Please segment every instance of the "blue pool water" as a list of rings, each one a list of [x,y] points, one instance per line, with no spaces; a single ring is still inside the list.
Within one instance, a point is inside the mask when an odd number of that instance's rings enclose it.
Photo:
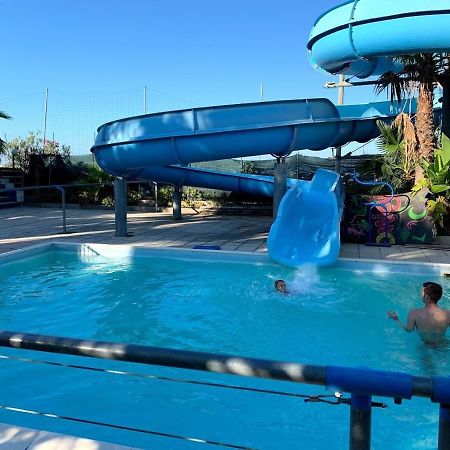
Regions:
[[[272,264],[242,263],[167,257],[141,257],[113,260],[101,256],[81,257],[76,252],[54,250],[0,266],[0,329],[221,353],[323,365],[327,364],[357,366],[404,371],[422,375],[448,375],[450,371],[450,350],[446,345],[436,349],[425,347],[414,334],[407,334],[386,318],[386,311],[393,308],[404,318],[408,309],[420,306],[420,285],[428,279],[444,285],[445,295],[441,305],[450,307],[450,284],[448,279],[407,268],[392,274],[363,265],[316,270],[311,267],[297,270]],[[296,448],[335,449],[346,448],[348,440],[349,407],[307,403],[301,398],[238,391],[148,378],[117,375],[30,363],[0,358],[0,382],[4,388],[0,393],[0,404],[152,430],[160,432],[264,449],[292,449]],[[386,438],[391,449],[427,449],[436,447],[438,414],[436,405],[425,399],[415,399],[398,406],[388,400],[389,408],[373,412],[373,448],[385,448]],[[48,361],[60,361],[182,379],[203,380],[304,394],[326,393],[320,387],[138,365],[0,348],[0,355],[19,356]],[[0,410],[0,421],[80,435],[145,448],[188,449],[221,447],[163,437],[151,436]],[[292,293],[286,296],[274,292],[273,281],[284,278]]]

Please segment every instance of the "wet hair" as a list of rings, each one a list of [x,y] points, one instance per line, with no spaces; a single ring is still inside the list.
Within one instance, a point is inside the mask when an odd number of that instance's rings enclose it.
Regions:
[[[277,290],[280,290],[280,287],[282,283],[285,285],[285,281],[281,279],[275,281],[274,285]]]
[[[430,299],[432,302],[436,303],[441,299],[443,290],[441,285],[437,283],[433,282],[426,282],[424,283],[423,284],[424,292]]]

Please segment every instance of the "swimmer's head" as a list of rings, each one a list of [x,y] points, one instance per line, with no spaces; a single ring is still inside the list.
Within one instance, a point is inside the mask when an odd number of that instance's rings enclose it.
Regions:
[[[275,281],[274,286],[276,290],[283,293],[287,293],[287,289],[285,281],[280,279]]]
[[[443,290],[441,285],[437,283],[433,282],[427,282],[423,283],[422,297],[424,301],[424,302],[429,301],[435,304],[437,304],[440,299],[441,299]]]

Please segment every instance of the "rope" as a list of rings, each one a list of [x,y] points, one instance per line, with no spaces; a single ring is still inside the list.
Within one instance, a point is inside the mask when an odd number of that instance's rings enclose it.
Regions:
[[[86,419],[75,418],[68,416],[57,415],[53,413],[30,410],[3,405],[0,405],[0,409],[15,412],[40,416],[55,419],[59,419],[82,423],[118,429],[153,435],[175,439],[183,440],[202,444],[206,444],[223,447],[244,450],[256,450],[255,448],[242,446],[233,444],[229,444],[216,441],[183,436],[179,435],[132,427],[131,427]]]
[[[133,372],[115,370],[98,368],[88,366],[69,364],[24,358],[2,355],[0,355],[0,359],[5,359],[34,364],[40,364],[82,370],[87,370],[97,372],[101,372],[116,375],[120,375],[143,378],[157,380],[207,386],[235,390],[239,390],[267,394],[284,396],[308,399],[315,396],[265,389],[246,387],[219,383],[207,382],[183,379]],[[334,395],[323,395],[319,397],[334,397]]]

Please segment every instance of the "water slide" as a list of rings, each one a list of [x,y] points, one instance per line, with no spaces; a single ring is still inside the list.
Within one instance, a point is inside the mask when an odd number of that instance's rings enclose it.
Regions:
[[[378,75],[390,70],[396,71],[401,67],[392,61],[392,57],[409,54],[443,52],[450,52],[450,34],[447,29],[450,19],[450,4],[448,0],[350,0],[327,11],[316,20],[307,45],[310,58],[313,65],[327,72],[335,74],[340,73],[361,78]]]
[[[272,153],[282,156],[301,149],[320,150],[354,141],[366,142],[379,134],[376,120],[390,121],[405,105],[394,107],[387,102],[358,105],[336,106],[327,99],[305,99],[220,106],[166,112],[126,118],[105,124],[100,127],[92,150],[100,167],[108,173],[131,180],[156,181],[181,186],[185,185],[272,196],[274,181],[272,177],[214,172],[188,167],[189,163]],[[288,179],[287,186],[293,188],[281,201],[277,219],[272,228],[268,243],[269,253],[276,261],[293,266],[309,262],[324,265],[333,264],[339,252],[339,222],[342,209],[342,196],[338,174],[323,170],[317,173],[311,182]]]
[[[411,110],[411,104],[392,105],[388,102],[338,106],[326,99],[302,99],[196,108],[131,117],[107,123],[99,127],[95,143],[92,150],[100,167],[110,174],[132,180],[157,181],[180,186],[186,185],[265,195],[273,195],[273,178],[241,174],[221,173],[191,168],[188,164],[196,162],[271,154],[282,156],[299,149],[318,150],[344,145],[349,142],[366,142],[378,135],[377,120],[389,121],[405,108]],[[315,66],[331,73],[345,73],[363,78],[397,68],[391,59],[386,57],[421,51],[433,51],[444,48],[450,50],[450,38],[443,22],[449,18],[448,0],[433,0],[433,6],[419,0],[378,0],[356,0],[347,2],[323,14],[315,23],[308,45],[309,56]],[[268,240],[269,255],[278,262],[293,266],[309,263],[328,266],[336,260],[340,248],[339,224],[342,207],[342,191],[338,175],[328,171],[319,171],[311,182],[288,180],[288,191],[281,203]]]

